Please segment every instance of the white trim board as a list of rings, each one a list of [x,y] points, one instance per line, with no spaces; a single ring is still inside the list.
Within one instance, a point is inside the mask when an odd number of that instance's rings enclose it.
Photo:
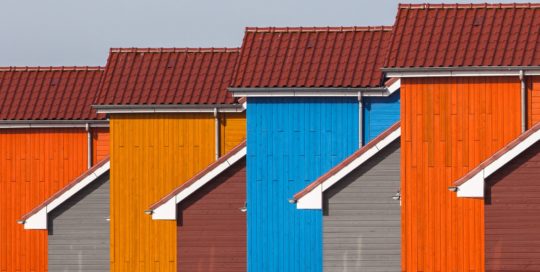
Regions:
[[[255,88],[229,88],[229,91],[232,92],[234,97],[357,97],[360,95],[366,97],[388,97],[400,88],[400,82],[397,81],[387,88],[357,89],[359,90],[343,88],[344,89],[336,88],[330,90],[326,89],[318,90],[318,88],[277,88],[274,90],[271,88],[263,88],[259,89]]]
[[[74,195],[83,189],[98,178],[103,174],[110,170],[110,160],[103,165],[94,170],[94,171],[66,191],[64,192],[38,211],[26,219],[21,223],[24,225],[24,229],[39,229],[43,230],[47,228],[48,213],[52,211],[60,205],[69,199]]]
[[[323,194],[324,192],[367,161],[374,156],[381,150],[389,145],[401,136],[401,127],[391,133],[375,145],[330,177],[324,181],[315,188],[298,199],[296,203],[297,209],[322,209],[323,203]]]
[[[246,154],[247,148],[244,146],[234,154],[216,166],[210,171],[170,198],[165,202],[161,204],[152,210],[151,209],[152,220],[176,220],[177,208],[177,204],[184,200],[191,195],[201,188],[206,184],[211,181],[220,174],[229,168],[235,163],[242,159]]]
[[[484,196],[485,179],[487,178],[505,165],[540,140],[540,130],[538,130],[529,136],[495,160],[487,165],[476,174],[457,187],[457,196],[462,197],[483,198]]]
[[[478,77],[501,76],[520,76],[520,70],[504,70],[506,69],[496,70],[491,69],[489,70],[447,70],[439,71],[435,70],[431,71],[388,71],[386,76],[390,78],[407,78],[430,77]],[[529,76],[540,75],[540,71],[536,70],[525,70],[524,73],[525,76]]]

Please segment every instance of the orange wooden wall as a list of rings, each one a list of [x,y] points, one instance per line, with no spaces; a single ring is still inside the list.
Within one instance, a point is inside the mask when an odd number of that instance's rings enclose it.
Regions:
[[[456,180],[520,134],[521,127],[520,116],[520,82],[518,78],[482,78],[436,78],[402,79],[401,90],[402,162],[402,270],[407,271],[484,271],[484,221],[483,199],[459,199],[447,189]]]
[[[22,225],[15,223],[19,218],[60,189],[67,183],[78,176],[87,169],[87,135],[84,129],[1,129],[0,134],[0,271],[47,271],[47,232],[43,230],[24,230]],[[107,145],[106,140],[107,129],[101,129],[100,138],[96,143]]]
[[[109,132],[109,128],[92,128],[92,141],[93,139],[92,148],[93,146],[92,155],[92,160],[94,164],[100,161],[104,158],[109,155],[110,143],[109,139],[110,137]]]
[[[540,121],[540,76],[532,77],[528,78],[528,116],[528,125],[529,129],[533,125]]]
[[[111,119],[111,271],[176,271],[176,221],[155,221],[143,212],[152,204],[215,160],[215,124],[212,114],[112,114]],[[223,153],[239,143],[245,138],[245,114],[231,116],[222,122],[221,135]]]

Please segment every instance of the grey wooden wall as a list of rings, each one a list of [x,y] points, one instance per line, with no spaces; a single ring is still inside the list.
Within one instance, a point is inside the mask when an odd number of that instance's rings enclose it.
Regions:
[[[109,174],[106,173],[54,210],[49,214],[48,259],[48,265],[49,271],[109,271],[110,264],[109,259],[109,223],[107,220],[110,214],[109,209],[110,198],[109,197]]]
[[[325,192],[324,199],[323,236],[323,263],[325,272],[336,271],[400,271],[401,232],[400,227],[400,202],[392,198],[400,188],[400,140],[398,139],[390,145],[383,149],[379,153]]]

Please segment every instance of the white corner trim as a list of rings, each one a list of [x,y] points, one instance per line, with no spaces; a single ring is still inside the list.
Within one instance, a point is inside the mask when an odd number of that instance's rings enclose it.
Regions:
[[[24,229],[47,229],[48,212],[50,212],[70,198],[95,180],[110,169],[110,161],[103,165],[87,176],[85,178],[57,197],[48,204],[32,215],[24,221]]]
[[[485,167],[478,173],[473,177],[467,180],[462,184],[458,186],[457,197],[484,197],[484,189],[485,179],[494,173],[523,152],[537,142],[540,138],[540,130],[538,130],[525,139],[491,163]]]
[[[395,92],[400,89],[401,81],[401,80],[399,77],[398,80],[393,83],[387,88],[390,95],[394,93]]]
[[[185,199],[216,177],[235,163],[241,159],[246,155],[247,148],[244,147],[229,158],[218,165],[213,169],[194,182],[190,185],[179,192],[173,196],[164,203],[155,208],[152,212],[152,220],[176,220],[176,212],[177,204]]]
[[[401,133],[401,128],[398,128],[378,143],[369,149],[357,158],[341,169],[336,173],[317,186],[317,187],[298,199],[296,207],[299,209],[322,209],[323,193],[325,191],[341,180],[343,178],[363,164],[378,153],[381,150],[400,137]]]

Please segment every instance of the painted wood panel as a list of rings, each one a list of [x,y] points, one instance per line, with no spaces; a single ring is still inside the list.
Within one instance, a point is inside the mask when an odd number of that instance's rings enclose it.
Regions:
[[[459,178],[520,134],[520,80],[516,77],[486,77],[478,78],[469,77],[465,78],[415,78],[402,79],[401,91],[402,157],[402,271],[484,271],[484,210],[483,200],[457,198],[455,194],[447,189]]]
[[[400,183],[400,143],[398,139],[378,153],[372,158],[356,169],[324,193],[323,240],[323,263],[325,272],[352,271],[401,271],[401,216],[400,201],[392,198],[399,191]]]
[[[356,98],[248,98],[247,178],[248,218],[248,271],[322,271],[322,210],[299,210],[287,201],[296,193],[355,151],[358,147],[358,104]]]
[[[246,138],[246,117],[245,113],[225,113],[220,115],[220,155],[223,155],[227,153]]]
[[[221,272],[237,272],[246,271],[247,262],[246,257],[246,214],[240,210],[246,200],[246,173],[245,169],[246,159],[239,161],[178,205],[177,230],[177,237],[178,271]]]
[[[109,128],[92,128],[92,141],[93,139],[92,145],[93,149],[92,152],[92,156],[93,164],[97,163],[103,159],[107,156],[109,156],[110,142]]]
[[[212,114],[172,114],[111,114],[111,270],[116,271],[172,271],[176,269],[176,223],[172,221],[156,221],[144,214],[145,210],[157,200],[175,188],[215,160],[215,122]],[[240,141],[231,144],[237,145]]]
[[[363,97],[363,144],[367,143],[387,129],[400,119],[400,96],[399,91],[388,97]]]
[[[529,128],[540,121],[540,75],[535,77],[529,77],[527,81],[528,93],[528,98],[527,96],[528,102],[528,126]]]
[[[22,225],[15,223],[19,218],[56,192],[87,169],[87,135],[85,129],[6,129],[0,131],[0,271],[47,271],[47,230],[24,230]]]
[[[540,184],[539,180],[540,174],[540,143],[536,143],[516,158],[495,173],[486,180],[485,211],[485,245],[486,271],[540,271]]]
[[[106,173],[56,208],[56,209],[49,213],[48,222],[48,271],[109,271],[110,262],[109,257],[109,234],[110,228],[108,219],[110,214],[109,211],[110,197],[109,192],[109,174]]]

